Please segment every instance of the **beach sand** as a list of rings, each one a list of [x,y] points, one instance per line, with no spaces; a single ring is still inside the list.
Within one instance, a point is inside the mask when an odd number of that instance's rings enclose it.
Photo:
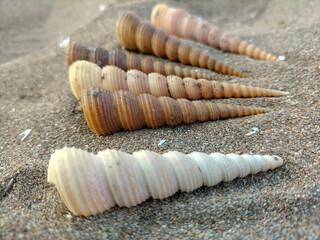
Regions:
[[[271,112],[254,116],[167,127],[129,132],[124,131],[108,136],[98,136],[89,129],[82,113],[74,110],[78,103],[71,91],[68,80],[68,69],[65,59],[65,49],[59,45],[65,38],[91,46],[100,46],[110,49],[121,49],[115,35],[115,23],[120,13],[130,9],[147,21],[155,1],[68,1],[33,1],[2,0],[0,4],[0,197],[0,239],[155,239],[184,238],[217,239],[320,239],[320,233],[320,168],[319,164],[320,138],[320,110],[319,101],[320,79],[320,2],[308,0],[260,1],[251,0],[233,1],[176,1],[168,2],[170,6],[183,7],[193,13],[278,56],[285,56],[285,61],[273,62],[253,60],[245,56],[225,53],[200,44],[191,43],[206,50],[217,58],[252,76],[247,79],[219,75],[221,79],[236,83],[287,91],[291,94],[284,97],[244,99],[226,99],[210,100],[217,102],[259,106],[271,108]],[[54,151],[65,146],[75,147],[95,153],[106,148],[113,148],[131,153],[143,148],[161,153],[172,150],[188,153],[195,151],[208,153],[217,152],[242,154],[246,153],[280,155],[285,161],[280,168],[208,188],[204,187],[190,193],[179,192],[164,200],[149,200],[135,207],[129,208],[115,207],[99,215],[87,218],[73,216],[65,206],[55,187],[47,182],[47,169],[50,156]],[[22,141],[20,134],[30,128],[30,134]],[[12,178],[13,185],[3,197],[2,194]],[[247,135],[253,128],[259,128],[255,134]],[[158,147],[159,140],[166,141]]]

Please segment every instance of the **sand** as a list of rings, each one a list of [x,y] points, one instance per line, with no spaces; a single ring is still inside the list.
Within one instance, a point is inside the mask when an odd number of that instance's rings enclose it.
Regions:
[[[73,96],[68,81],[68,69],[65,61],[64,48],[59,46],[62,40],[68,38],[88,45],[104,47],[108,49],[121,49],[115,36],[115,22],[121,12],[130,9],[147,20],[155,1],[68,1],[29,1],[5,0],[0,2],[0,110],[0,239],[145,239],[192,238],[209,239],[213,237],[223,239],[320,239],[319,169],[320,135],[319,120],[320,60],[320,2],[304,0],[262,1],[249,0],[237,1],[173,1],[170,5],[183,7],[276,55],[286,57],[284,62],[270,62],[253,60],[247,57],[223,52],[198,44],[194,44],[209,51],[217,58],[252,76],[247,79],[224,76],[220,78],[231,82],[288,91],[291,95],[274,98],[236,99],[211,100],[216,102],[263,106],[273,109],[268,113],[254,116],[161,128],[127,132],[123,131],[109,136],[96,136],[88,127],[82,113],[74,110],[78,103]],[[284,165],[278,169],[207,188],[203,187],[191,193],[178,193],[164,200],[149,200],[138,206],[129,209],[116,207],[100,215],[86,218],[73,216],[64,205],[55,187],[47,182],[47,170],[50,154],[63,146],[75,147],[95,153],[106,148],[116,148],[130,153],[140,149],[147,149],[162,153],[174,149],[188,154],[193,151],[232,153],[276,154],[284,158]],[[28,129],[32,130],[22,142],[19,134]],[[13,184],[6,194],[1,196],[12,178]],[[254,127],[259,129],[255,134],[247,135]],[[166,141],[158,147],[159,140]]]

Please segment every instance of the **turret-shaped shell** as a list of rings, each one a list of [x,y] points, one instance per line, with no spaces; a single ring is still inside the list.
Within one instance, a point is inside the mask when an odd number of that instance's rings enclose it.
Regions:
[[[156,61],[148,57],[138,57],[133,54],[125,54],[120,51],[115,50],[113,51],[107,51],[106,49],[99,47],[87,47],[78,43],[70,43],[66,49],[66,60],[69,67],[73,62],[80,60],[86,60],[94,63],[102,67],[109,65],[113,65],[118,67],[126,71],[132,69],[137,69],[142,71],[145,73],[157,72],[161,74],[166,76],[170,75],[174,75],[182,77],[190,77],[198,79],[200,78],[212,80],[213,79],[217,79],[216,75],[208,70],[194,67],[186,66],[176,63],[172,62]]]
[[[194,66],[198,66],[212,70],[220,73],[242,77],[248,77],[247,75],[215,59],[205,51],[197,48],[182,40],[172,35],[170,35],[164,30],[156,28],[152,24],[145,22],[140,22],[139,18],[131,12],[128,12],[123,14],[118,18],[116,26],[116,35],[121,45],[130,50],[138,50],[144,53],[152,53],[159,57],[166,57],[174,61],[179,61],[184,64],[190,64]]]
[[[81,100],[84,114],[88,124],[92,131],[100,135],[108,135],[116,132],[122,129],[131,131],[140,129],[144,127],[157,128],[166,125],[174,126],[183,123],[191,123],[199,121],[215,120],[221,118],[238,117],[268,112],[269,110],[265,108],[212,103],[212,102],[191,101],[184,99],[175,100],[172,98],[163,96],[158,98],[148,94],[141,94],[137,96],[130,92],[121,90],[113,93],[100,88],[89,88],[82,91]]]
[[[179,37],[191,39],[212,46],[210,47],[219,48],[224,51],[246,55],[255,59],[276,61],[278,58],[265,52],[251,44],[249,44],[245,41],[241,41],[238,37],[233,37],[231,34],[216,26],[207,22],[196,16],[191,15],[186,11],[182,9],[171,8],[161,2],[153,8],[151,15],[151,22],[157,27],[165,30],[169,33]]]
[[[73,63],[69,69],[69,79],[72,90],[77,99],[80,99],[81,90],[88,87],[99,87],[112,92],[119,90],[127,90],[137,95],[144,93],[150,94],[156,97],[165,96],[169,96],[175,99],[182,98],[197,100],[203,98],[211,99],[209,98],[252,97],[261,97],[282,96],[288,94],[285,92],[242,85],[232,84],[225,82],[209,81],[204,79],[196,80],[192,78],[182,78],[173,75],[166,77],[158,73],[154,73],[146,74],[138,70],[130,70],[126,72],[115,66],[106,66],[102,69],[97,65],[91,62],[83,61],[78,61]]]
[[[64,148],[56,151],[51,156],[48,169],[48,182],[55,184],[63,201],[71,212],[76,215],[89,216],[104,212],[116,205],[123,207],[131,207],[139,204],[151,197],[155,199],[161,199],[169,197],[179,190],[186,192],[192,191],[202,186],[213,186],[222,181],[228,182],[238,177],[242,177],[282,166],[283,161],[279,156],[243,155],[214,153],[210,155],[198,152],[187,154],[172,151],[161,155],[157,153],[143,150],[129,154],[115,150],[106,150],[98,153],[97,155],[73,148]]]

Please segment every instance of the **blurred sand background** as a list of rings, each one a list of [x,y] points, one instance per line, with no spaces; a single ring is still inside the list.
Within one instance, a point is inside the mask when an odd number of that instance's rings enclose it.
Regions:
[[[0,5],[0,215],[0,239],[149,239],[190,238],[209,239],[213,237],[220,239],[320,239],[320,183],[319,176],[320,130],[319,126],[320,118],[319,93],[320,85],[320,0],[300,0],[182,1],[167,1],[170,6],[182,7],[199,16],[226,29],[275,55],[285,56],[285,61],[279,63],[253,60],[247,57],[226,53],[198,44],[192,44],[206,49],[216,57],[250,75],[248,80],[221,75],[221,79],[236,83],[275,89],[291,92],[289,96],[277,98],[235,99],[210,100],[219,102],[268,107],[274,110],[266,114],[235,119],[230,119],[155,129],[145,129],[134,132],[120,132],[110,136],[97,136],[88,128],[82,113],[74,111],[77,103],[70,90],[64,48],[58,45],[66,38],[92,46],[100,46],[110,49],[120,49],[115,34],[115,23],[120,13],[131,9],[147,20],[156,1],[104,1],[100,0],[84,1],[1,0]],[[178,193],[165,200],[149,200],[138,206],[129,209],[116,207],[100,215],[87,218],[73,216],[64,205],[55,187],[47,183],[47,168],[50,155],[54,150],[65,146],[76,147],[92,152],[96,152],[108,148],[120,149],[129,153],[141,149],[147,149],[162,153],[173,149],[187,153],[194,151],[232,153],[278,154],[286,162],[281,168],[208,188],[203,187],[191,193]],[[22,142],[19,134],[30,128],[30,133]],[[13,177],[14,182],[7,194],[2,196],[5,189]],[[259,129],[255,134],[247,135],[254,127]],[[166,141],[158,147],[159,140]]]

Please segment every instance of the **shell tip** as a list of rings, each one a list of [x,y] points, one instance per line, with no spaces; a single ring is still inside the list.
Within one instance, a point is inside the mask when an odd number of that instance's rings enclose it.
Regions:
[[[290,92],[283,91],[279,91],[279,94],[280,92],[281,96],[285,96],[290,95]]]
[[[268,108],[261,108],[263,112],[263,113],[267,113],[272,111],[272,109]]]

